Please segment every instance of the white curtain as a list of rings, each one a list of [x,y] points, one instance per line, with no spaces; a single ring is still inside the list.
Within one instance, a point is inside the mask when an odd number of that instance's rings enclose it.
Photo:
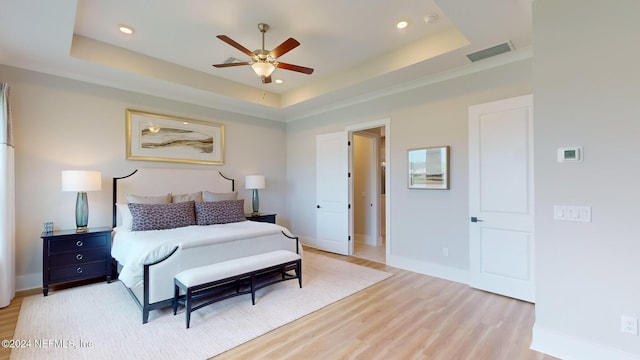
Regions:
[[[15,295],[15,186],[14,163],[14,152],[11,117],[9,102],[9,85],[5,83],[0,83],[0,308],[8,306]]]

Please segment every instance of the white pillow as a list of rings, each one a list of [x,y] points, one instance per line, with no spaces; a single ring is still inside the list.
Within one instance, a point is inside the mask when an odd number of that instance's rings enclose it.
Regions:
[[[128,206],[128,204],[120,204],[116,203],[116,206],[119,213],[120,214],[121,222],[120,226],[128,231],[131,231],[132,229],[133,222],[133,218],[130,210]]]
[[[203,200],[206,202],[218,201],[229,200],[237,200],[237,191],[226,193],[216,193],[207,191],[203,191],[202,194],[203,196]]]
[[[148,196],[129,194],[125,195],[128,203],[156,204],[162,204],[171,203],[172,197],[172,193],[165,194],[167,195]]]
[[[181,202],[190,201],[202,202],[203,200],[202,192],[194,192],[196,193],[182,194],[176,194],[172,195],[172,202],[175,203]]]

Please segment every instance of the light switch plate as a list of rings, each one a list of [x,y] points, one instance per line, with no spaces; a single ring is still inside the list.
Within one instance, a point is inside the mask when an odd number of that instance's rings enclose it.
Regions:
[[[553,211],[555,220],[568,221],[587,222],[591,222],[591,206],[565,206],[555,205]]]

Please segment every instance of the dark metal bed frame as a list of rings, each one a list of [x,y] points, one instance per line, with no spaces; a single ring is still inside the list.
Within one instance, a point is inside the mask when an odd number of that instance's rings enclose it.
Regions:
[[[138,305],[142,312],[142,320],[143,324],[147,323],[148,321],[150,311],[166,307],[173,306],[173,298],[163,300],[153,303],[149,303],[149,284],[150,268],[168,259],[176,253],[178,249],[177,245],[168,255],[152,263],[144,264],[143,275],[144,282],[143,287],[143,299],[142,304],[131,288],[125,286],[137,305]],[[113,227],[116,227],[117,217],[117,209],[116,205],[117,199],[117,180],[124,179],[130,177],[138,171],[137,169],[128,175],[121,177],[113,177]],[[283,231],[282,234],[288,238],[296,241],[296,253],[299,253],[299,238],[296,236],[290,236]],[[235,180],[225,176],[220,172],[218,172],[221,177],[231,182],[231,187],[232,191],[235,191]],[[113,259],[114,264],[112,268],[114,269],[113,279],[117,279],[117,262]]]
[[[149,315],[149,311],[169,306],[172,306],[173,299],[172,298],[153,303],[149,303],[149,270],[151,266],[158,264],[168,259],[179,249],[177,245],[168,255],[152,263],[146,264],[144,266],[143,304],[130,288],[125,286],[132,297],[142,311],[142,320],[143,324],[148,322]],[[128,175],[121,177],[113,177],[113,213],[112,226],[115,228],[117,224],[117,209],[116,205],[117,199],[117,181],[123,179],[130,177],[138,171],[137,169]],[[225,176],[220,172],[218,172],[221,177],[231,182],[232,191],[235,191],[235,180]],[[114,271],[113,278],[117,278],[117,262],[113,258],[113,267]],[[286,233],[285,236],[289,237]],[[298,241],[296,237],[296,242]]]

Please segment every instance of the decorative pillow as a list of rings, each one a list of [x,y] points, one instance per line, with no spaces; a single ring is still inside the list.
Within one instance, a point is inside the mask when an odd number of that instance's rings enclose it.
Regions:
[[[191,225],[195,225],[194,201],[186,201],[186,202],[163,204],[146,204],[130,203],[128,206],[132,215],[132,231],[161,230],[183,227]]]
[[[236,200],[237,198],[237,191],[226,193],[215,193],[207,191],[203,191],[202,194],[204,201],[209,202],[215,201],[232,200]]]
[[[203,200],[202,192],[194,192],[196,193],[182,194],[178,194],[172,195],[172,202],[175,203],[187,201],[191,201],[202,202]]]
[[[121,222],[120,226],[127,230],[131,230],[132,228],[133,220],[131,212],[127,204],[120,204],[116,203],[116,205],[119,215],[120,213]]]
[[[152,196],[148,196],[129,194],[125,195],[128,203],[151,204],[164,204],[171,203],[172,198],[171,193],[164,195]]]
[[[236,200],[225,200],[210,202],[195,202],[196,222],[197,225],[204,225],[221,224],[245,221],[247,220],[244,214],[244,199],[240,199]]]

